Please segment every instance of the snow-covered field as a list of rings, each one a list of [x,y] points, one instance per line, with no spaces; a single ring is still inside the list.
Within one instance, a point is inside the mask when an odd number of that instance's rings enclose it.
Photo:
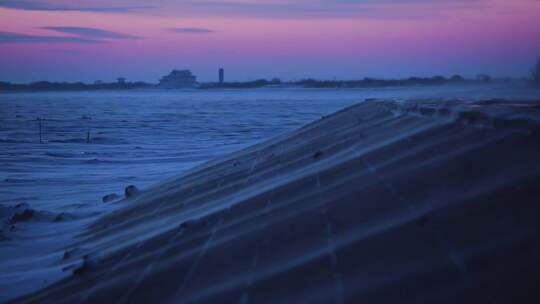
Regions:
[[[97,216],[119,207],[104,203],[100,200],[105,194],[115,193],[122,195],[125,186],[132,184],[142,188],[179,174],[200,163],[297,128],[311,121],[368,98],[405,99],[441,98],[474,100],[491,98],[536,99],[540,96],[537,90],[514,85],[496,86],[478,86],[325,90],[311,89],[275,89],[195,91],[154,91],[33,93],[0,94],[0,212],[2,224],[0,239],[0,301],[34,290],[58,279],[60,263],[56,262],[66,240],[81,232],[81,226],[91,223]],[[16,205],[22,203],[37,211],[36,221],[30,224],[23,221],[13,224],[7,222]],[[38,116],[41,120],[41,144]],[[62,217],[73,220],[63,222]]]
[[[492,98],[497,97],[534,98],[537,92],[519,87],[486,87],[473,87],[392,88],[344,90],[289,89],[226,90],[206,91],[154,91],[0,94],[0,204],[11,204],[25,202],[36,208],[59,212],[85,205],[100,204],[102,196],[113,192],[121,193],[126,185],[133,184],[143,188],[212,158],[296,128],[322,116],[368,98],[395,98],[399,99],[439,97],[454,98]],[[39,144],[39,126],[38,117],[42,119],[42,138],[43,144]],[[90,141],[87,145],[88,132]]]

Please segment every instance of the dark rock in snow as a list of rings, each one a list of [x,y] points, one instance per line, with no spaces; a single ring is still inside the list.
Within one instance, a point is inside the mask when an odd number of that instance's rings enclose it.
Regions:
[[[53,221],[54,222],[59,222],[63,220],[64,218],[64,212],[62,212],[57,215],[55,217]]]
[[[120,196],[116,194],[112,193],[114,194],[110,194],[103,196],[102,201],[105,203],[111,202],[116,200],[120,198]],[[126,190],[127,192],[127,187]],[[127,197],[127,194],[126,195]]]
[[[69,220],[75,219],[74,218],[73,214],[65,212],[61,212],[54,217],[53,222],[59,222]]]
[[[76,275],[81,275],[85,273],[89,270],[89,266],[88,255],[84,255],[86,256],[83,256],[83,261],[81,265],[73,270],[73,274]]]
[[[72,248],[70,249],[66,249],[64,250],[63,259],[66,260],[71,258],[76,251],[78,251],[78,248]]]
[[[10,221],[12,224],[15,223],[23,221],[27,221],[33,217],[35,212],[34,211],[33,209],[25,209],[24,211],[15,213],[11,218]]]
[[[193,220],[188,220],[180,224],[180,228],[185,229],[190,228],[188,227],[194,226],[192,225],[196,222]]]
[[[319,150],[320,151],[318,151],[313,154],[313,158],[316,159],[320,158],[321,156],[322,158],[323,152]]]
[[[133,185],[129,185],[129,186],[125,188],[125,197],[127,198],[132,197],[138,194],[139,193],[139,189],[135,186]]]
[[[26,203],[22,202],[17,204],[16,203],[15,208],[27,208],[30,206]]]

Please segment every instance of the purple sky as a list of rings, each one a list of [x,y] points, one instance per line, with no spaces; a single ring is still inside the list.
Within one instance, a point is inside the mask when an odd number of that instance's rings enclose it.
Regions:
[[[37,80],[76,81],[112,80],[117,77],[154,82],[172,69],[190,68],[202,81],[216,80],[219,66],[225,67],[227,81],[277,77],[288,80],[310,77],[329,79],[357,79],[365,77],[395,78],[399,77],[461,74],[469,78],[479,73],[519,77],[528,76],[531,67],[540,53],[540,0],[270,0],[192,1],[94,0],[0,0],[0,81],[28,82]]]

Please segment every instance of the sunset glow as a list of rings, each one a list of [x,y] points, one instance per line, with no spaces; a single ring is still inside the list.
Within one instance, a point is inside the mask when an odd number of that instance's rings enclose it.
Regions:
[[[231,80],[279,77],[290,80],[311,77],[330,79],[345,79],[369,77],[398,77],[460,74],[468,76],[484,73],[500,76],[524,77],[528,75],[530,67],[540,52],[540,2],[532,0],[426,1],[412,0],[362,1],[309,0],[225,1],[215,2],[195,1],[154,1],[151,5],[138,0],[88,1],[64,1],[43,0],[39,1],[0,1],[0,80],[20,82],[39,80],[110,80],[119,76],[153,82],[173,68],[189,68],[202,80],[216,80],[218,67],[223,66]]]

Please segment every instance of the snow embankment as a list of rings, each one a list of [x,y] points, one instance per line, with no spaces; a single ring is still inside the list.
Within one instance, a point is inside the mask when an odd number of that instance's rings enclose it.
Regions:
[[[87,228],[67,250],[63,260],[72,274],[48,287],[18,300],[22,303],[52,302],[57,303],[112,302],[125,303],[173,302],[184,303],[392,303],[521,302],[538,296],[536,283],[540,277],[540,122],[540,108],[533,103],[516,104],[502,101],[476,103],[454,102],[404,102],[367,101],[312,123],[294,132],[210,162],[122,202],[125,206],[101,218]]]

